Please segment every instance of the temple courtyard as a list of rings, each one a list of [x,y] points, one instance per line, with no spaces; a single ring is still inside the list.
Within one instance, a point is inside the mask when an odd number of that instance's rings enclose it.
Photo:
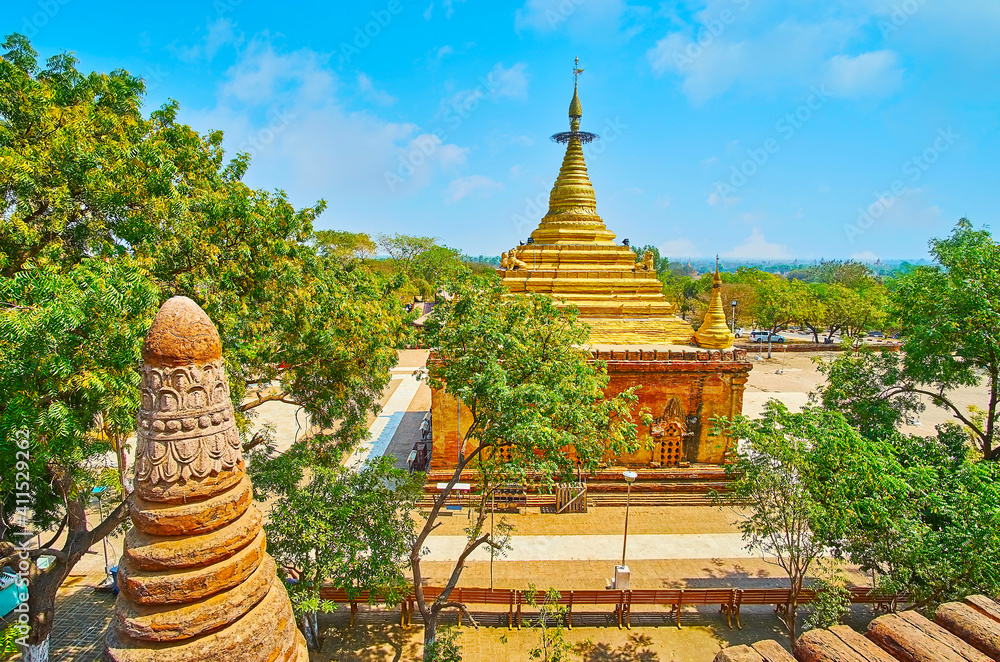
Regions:
[[[726,587],[783,587],[787,582],[780,568],[745,551],[735,522],[739,513],[706,506],[632,506],[627,551],[633,588]],[[601,589],[607,586],[621,554],[624,507],[599,507],[584,513],[553,515],[530,509],[507,517],[516,528],[508,555],[490,560],[488,552],[479,551],[467,565],[460,586],[524,589],[530,581],[540,589]],[[716,607],[685,610],[680,631],[665,617],[633,624],[632,630],[619,630],[599,607],[591,607],[575,629],[566,633],[584,661],[641,660],[652,662],[707,660],[725,646],[768,638],[783,640],[783,632],[770,607],[747,607],[744,612],[744,629],[730,629]],[[110,596],[92,591],[103,580],[104,550],[99,546],[80,562],[60,593],[52,645],[57,659],[73,662],[100,660],[102,634],[111,618],[114,602]],[[391,454],[402,467],[414,443],[420,436],[419,425],[430,405],[430,389],[416,378],[428,358],[425,350],[404,350],[382,399],[383,411],[370,419],[371,440],[349,462],[370,454]],[[417,659],[421,627],[399,628],[399,611],[362,607],[355,628],[348,628],[346,608],[326,617],[328,652],[312,660],[369,661]],[[744,412],[749,416],[757,416],[768,399],[776,398],[791,408],[800,408],[823,379],[812,358],[833,358],[831,353],[776,353],[772,360],[752,358],[754,365],[746,388]],[[532,628],[509,631],[497,616],[484,618],[485,628],[463,627],[461,641],[467,661],[527,660],[525,652],[540,635]],[[469,511],[451,511],[429,541],[429,555],[424,567],[432,585],[442,583],[457,555]],[[275,403],[260,418],[275,423],[280,447],[286,447],[310,425],[294,407]],[[927,434],[949,418],[944,411],[929,406],[911,431]],[[876,614],[868,607],[856,606],[852,617],[854,625],[863,625]],[[983,391],[966,390],[956,395],[962,404],[976,404]],[[121,555],[121,538],[109,538],[109,559]],[[657,652],[652,656],[639,656],[645,645]],[[856,574],[850,578],[862,584],[866,579]]]

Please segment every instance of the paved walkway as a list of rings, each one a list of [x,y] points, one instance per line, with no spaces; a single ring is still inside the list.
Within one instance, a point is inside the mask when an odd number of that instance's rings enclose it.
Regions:
[[[370,458],[384,455],[395,435],[421,384],[415,377],[413,368],[394,368],[392,372],[394,381],[399,378],[400,383],[394,390],[378,416],[370,427],[368,439],[360,443],[346,463],[347,467],[358,468]]]
[[[641,534],[628,536],[627,558],[635,560],[699,559],[736,559],[759,558],[759,554],[749,554],[739,533],[716,533],[712,534],[665,534],[657,535]],[[540,536],[512,536],[510,549],[502,557],[502,561],[562,561],[621,560],[623,535],[570,535]],[[428,561],[453,561],[459,558],[467,539],[463,536],[431,536],[427,541],[428,552],[423,558]],[[489,548],[481,547],[468,557],[470,561],[488,561],[490,557]]]

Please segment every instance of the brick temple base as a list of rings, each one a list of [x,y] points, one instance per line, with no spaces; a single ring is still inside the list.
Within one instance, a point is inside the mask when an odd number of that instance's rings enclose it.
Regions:
[[[638,402],[634,411],[637,423],[641,412],[647,412],[655,419],[651,427],[639,423],[638,434],[641,446],[637,453],[605,459],[607,466],[625,466],[640,471],[687,467],[696,464],[720,465],[724,462],[729,443],[728,439],[711,434],[713,416],[723,416],[729,418],[742,413],[744,388],[752,366],[744,349],[711,350],[674,346],[663,346],[654,348],[602,348],[594,351],[594,359],[605,363],[609,374],[608,395],[613,396],[637,385]],[[455,398],[439,389],[432,392],[433,447],[430,471],[454,470],[460,457],[459,440],[471,424],[471,415]],[[472,440],[461,452],[466,453],[476,446]]]

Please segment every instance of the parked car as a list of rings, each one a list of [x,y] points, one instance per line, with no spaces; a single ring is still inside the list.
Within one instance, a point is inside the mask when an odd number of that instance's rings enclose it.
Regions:
[[[866,336],[873,338],[885,338],[885,334],[881,331],[874,330],[867,332]]]
[[[751,333],[750,338],[751,342],[764,343],[762,342],[781,343],[787,342],[784,337],[777,334],[772,334],[767,331],[755,331]]]

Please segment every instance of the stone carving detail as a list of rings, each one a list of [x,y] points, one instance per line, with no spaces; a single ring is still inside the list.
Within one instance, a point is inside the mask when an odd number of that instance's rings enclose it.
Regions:
[[[144,365],[136,453],[136,475],[138,482],[151,484],[187,482],[234,471],[241,463],[241,445],[233,416],[228,385],[220,359],[203,365],[168,368]]]
[[[677,466],[685,461],[683,443],[684,438],[688,433],[685,416],[679,398],[671,398],[668,402],[661,417],[654,419],[650,428],[651,437],[655,440],[651,463],[664,467]]]
[[[206,314],[190,299],[174,296],[159,310],[144,344],[136,462],[135,492],[130,510],[133,527],[127,535],[118,577],[120,592],[106,639],[106,662],[308,662],[305,641],[297,629],[289,598],[276,574],[275,562],[267,553],[261,513],[252,502],[252,486],[247,479],[217,332]]]

